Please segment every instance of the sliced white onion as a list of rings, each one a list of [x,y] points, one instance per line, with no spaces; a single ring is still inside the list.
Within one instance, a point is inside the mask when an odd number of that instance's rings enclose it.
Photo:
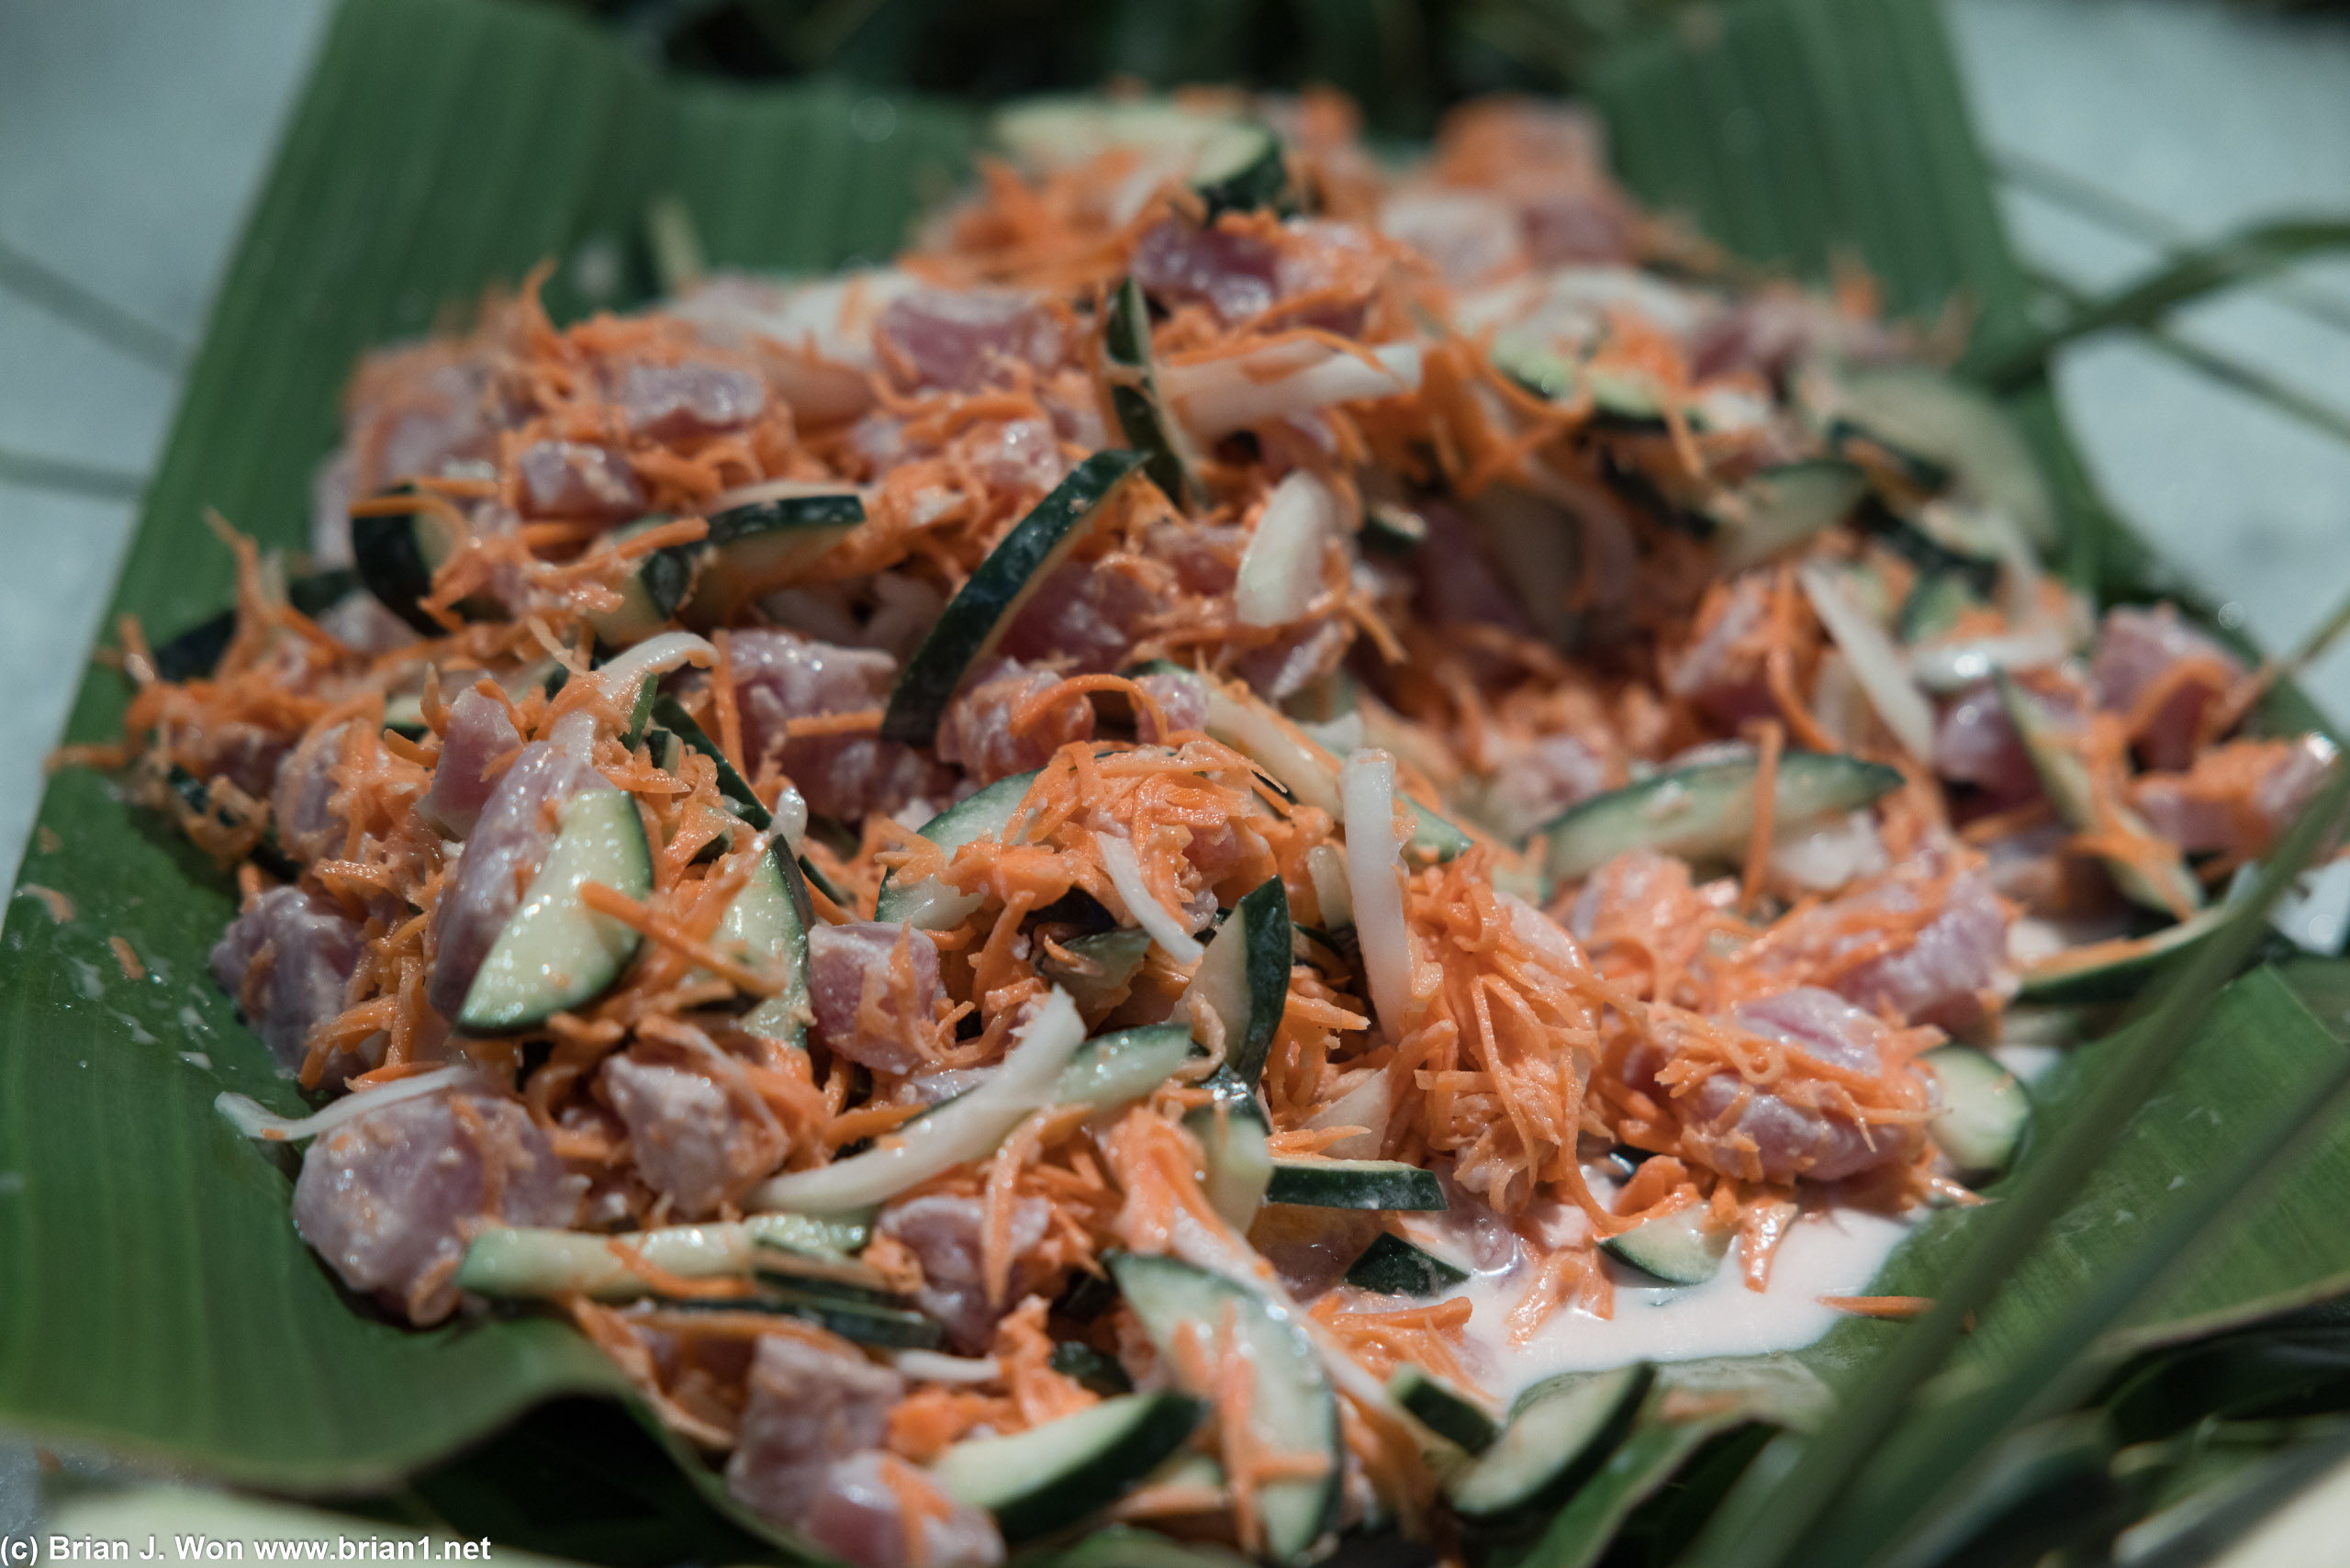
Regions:
[[[1310,847],[1304,857],[1305,868],[1315,889],[1323,925],[1333,932],[1354,924],[1352,898],[1343,853],[1335,846],[1326,842]]]
[[[1391,1040],[1400,1039],[1412,991],[1412,954],[1404,907],[1399,842],[1394,831],[1394,763],[1384,751],[1364,750],[1352,754],[1341,768],[1339,790],[1350,827],[1346,834],[1346,861],[1360,948],[1375,1013]]]
[[[1185,966],[1197,965],[1205,951],[1203,945],[1193,937],[1181,921],[1150,892],[1131,842],[1108,833],[1096,834],[1097,849],[1114,890],[1137,924],[1173,961]]]
[[[1816,613],[1848,659],[1853,675],[1888,730],[1906,749],[1921,760],[1931,756],[1935,725],[1932,705],[1910,675],[1902,654],[1875,622],[1850,601],[1824,566],[1807,562],[1797,574]]]
[[[1346,402],[1381,399],[1417,390],[1421,377],[1421,346],[1415,342],[1388,344],[1373,350],[1370,359],[1318,342],[1293,340],[1249,353],[1184,365],[1165,365],[1157,372],[1158,383],[1186,426],[1198,438],[1210,442],[1231,432]]]
[[[1928,690],[1947,694],[1991,678],[1998,671],[2042,668],[2062,662],[2070,653],[2070,641],[2064,628],[2043,621],[2021,632],[1923,646],[1912,651],[1909,662],[1919,682]]]
[[[773,829],[786,843],[790,853],[796,856],[802,851],[809,820],[809,810],[803,795],[793,786],[786,783],[771,809]]]
[[[1244,625],[1273,628],[1297,621],[1322,588],[1324,544],[1338,526],[1337,503],[1326,485],[1308,470],[1295,469],[1282,478],[1270,492],[1237,567],[1234,599],[1236,618]]]
[[[1212,681],[1208,690],[1206,726],[1209,735],[1246,755],[1304,803],[1326,812],[1335,820],[1343,820],[1343,803],[1328,764],[1273,712],[1251,698],[1237,697]]]
[[[1392,1077],[1385,1070],[1373,1070],[1338,1099],[1306,1119],[1308,1128],[1355,1126],[1365,1129],[1329,1144],[1322,1152],[1333,1159],[1378,1159],[1382,1149],[1385,1129],[1393,1113],[1393,1094]]]
[[[901,1350],[890,1357],[898,1371],[912,1380],[944,1383],[982,1383],[995,1381],[1002,1375],[999,1362],[994,1357],[962,1358],[923,1350]]]
[[[246,1137],[274,1142],[306,1139],[393,1103],[436,1093],[474,1078],[475,1070],[469,1063],[460,1062],[441,1069],[352,1092],[315,1113],[300,1118],[285,1118],[270,1112],[247,1095],[225,1092],[216,1097],[215,1109]]]
[[[634,703],[644,679],[665,674],[688,663],[706,668],[715,660],[715,649],[703,637],[686,632],[666,632],[639,643],[592,673],[599,690],[609,701],[621,704]]]
[[[1056,986],[1038,1013],[1019,1032],[1017,1042],[996,1072],[979,1087],[937,1106],[874,1148],[821,1168],[774,1177],[752,1191],[744,1202],[746,1211],[791,1210],[805,1213],[835,1213],[869,1207],[963,1163],[987,1157],[1025,1114],[1052,1103],[1059,1074],[1086,1036],[1084,1024],[1069,994]]]

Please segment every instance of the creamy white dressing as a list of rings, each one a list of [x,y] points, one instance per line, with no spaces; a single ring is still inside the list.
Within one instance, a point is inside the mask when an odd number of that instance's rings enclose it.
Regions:
[[[1715,1278],[1699,1286],[1657,1286],[1637,1270],[1603,1256],[1615,1285],[1612,1316],[1603,1319],[1574,1306],[1561,1306],[1523,1346],[1510,1343],[1508,1318],[1533,1282],[1530,1268],[1477,1272],[1453,1294],[1468,1296],[1473,1308],[1464,1333],[1463,1359],[1487,1389],[1505,1401],[1556,1372],[1606,1369],[1639,1361],[1673,1361],[1791,1350],[1816,1341],[1846,1315],[1821,1303],[1821,1296],[1865,1295],[1895,1247],[1909,1230],[1911,1220],[1844,1206],[1805,1210],[1778,1248],[1766,1291],[1747,1289],[1741,1264],[1742,1244],[1734,1244]]]

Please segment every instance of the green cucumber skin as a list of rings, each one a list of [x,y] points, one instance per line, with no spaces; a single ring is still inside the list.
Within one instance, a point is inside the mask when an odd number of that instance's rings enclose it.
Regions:
[[[1695,1229],[1695,1205],[1657,1217],[1620,1235],[1601,1241],[1601,1249],[1614,1258],[1669,1285],[1687,1286],[1703,1283],[1717,1274],[1725,1257],[1729,1238],[1723,1234],[1719,1249],[1712,1246]]]
[[[998,835],[1007,825],[1038,774],[1034,771],[996,781],[933,817],[918,832],[919,835],[940,846],[950,862],[957,849],[979,837]],[[886,874],[877,894],[876,921],[885,924],[899,924],[907,918],[910,890],[891,874]]]
[[[1467,1281],[1468,1273],[1391,1232],[1382,1232],[1348,1269],[1344,1278],[1348,1284],[1378,1294],[1404,1295],[1423,1299],[1438,1296]]]
[[[1690,859],[1742,856],[1752,821],[1751,802],[1742,823],[1729,808],[1738,791],[1751,788],[1758,769],[1754,760],[1736,760],[1680,768],[1582,801],[1538,830],[1548,837],[1546,869],[1555,884],[1579,879],[1631,848],[1655,848]],[[1792,750],[1781,756],[1774,795],[1774,817],[1783,825],[1861,807],[1901,786],[1897,769],[1840,754]],[[1668,818],[1655,810],[1676,789],[1685,793],[1689,808]]]
[[[1508,1529],[1545,1513],[1576,1491],[1608,1458],[1630,1428],[1654,1381],[1654,1369],[1645,1362],[1594,1374],[1571,1373],[1539,1383],[1520,1396],[1493,1447],[1447,1482],[1446,1492],[1463,1519],[1483,1529]],[[1536,1428],[1520,1426],[1553,1399],[1571,1396],[1587,1390],[1597,1413],[1581,1443],[1570,1441],[1561,1450],[1523,1453],[1524,1440]],[[1522,1471],[1524,1478],[1512,1484],[1509,1470]],[[1550,1441],[1571,1433],[1547,1434]]]
[[[1147,454],[1142,471],[1178,508],[1192,504],[1192,487],[1158,398],[1151,355],[1150,326],[1147,302],[1139,283],[1129,274],[1115,292],[1104,325],[1104,352],[1108,362],[1138,378],[1110,380],[1111,405],[1119,428],[1131,447]]]
[[[1227,1038],[1225,1069],[1238,1083],[1252,1093],[1257,1087],[1286,1004],[1293,949],[1293,935],[1285,886],[1278,874],[1241,899],[1225,923],[1226,931],[1237,921],[1249,1014],[1237,1039]]]
[[[1433,1171],[1392,1161],[1315,1160],[1312,1162],[1276,1160],[1265,1202],[1290,1205],[1396,1212],[1438,1212],[1448,1207],[1440,1182]]]
[[[653,722],[677,738],[685,746],[711,758],[717,768],[717,788],[744,823],[755,831],[763,832],[772,825],[772,815],[715,744],[674,696],[664,693],[655,697],[650,716]]]
[[[1219,215],[1230,211],[1245,212],[1269,208],[1284,217],[1295,207],[1291,198],[1289,175],[1280,140],[1270,129],[1259,127],[1266,147],[1260,156],[1226,176],[1194,183],[1193,189],[1204,203],[1206,222],[1213,223]]]
[[[1975,1175],[1996,1174],[2012,1165],[2027,1137],[2032,1119],[2032,1099],[2023,1082],[1995,1059],[1966,1046],[1942,1046],[1922,1053],[1916,1061],[1935,1078],[1943,1108],[1928,1128],[1930,1137],[1963,1172]]]
[[[1388,1393],[1411,1415],[1436,1434],[1474,1456],[1486,1451],[1499,1436],[1499,1427],[1484,1411],[1453,1387],[1417,1366],[1407,1363],[1399,1367],[1387,1382]]]
[[[231,608],[187,628],[152,649],[151,661],[160,679],[176,684],[211,676],[234,636],[238,612]],[[294,609],[313,620],[364,587],[355,569],[338,568],[293,579],[287,586],[287,600]]]
[[[1214,1334],[1228,1314],[1237,1334],[1248,1336],[1256,1355],[1257,1411],[1267,1412],[1269,1383],[1284,1406],[1274,1417],[1293,1428],[1285,1446],[1327,1453],[1329,1472],[1318,1484],[1304,1480],[1275,1481],[1259,1489],[1259,1499],[1267,1528],[1269,1555],[1280,1562],[1304,1563],[1338,1520],[1344,1460],[1336,1396],[1314,1343],[1288,1314],[1242,1284],[1169,1257],[1121,1252],[1105,1260],[1115,1282],[1163,1356],[1171,1356],[1174,1333],[1180,1323]]]
[[[433,567],[417,536],[420,513],[407,512],[384,515],[355,516],[351,519],[353,558],[360,579],[383,605],[426,638],[447,636],[449,629],[422,609],[420,601],[431,594]]]
[[[716,624],[746,599],[782,583],[765,583],[754,570],[747,583],[720,584],[733,565],[737,577],[762,546],[792,541],[809,561],[861,524],[866,517],[859,496],[844,492],[776,498],[728,509],[709,519],[707,534],[699,541],[669,546],[649,556],[642,572],[649,593],[668,595],[668,614],[683,612],[699,625]],[[707,578],[712,590],[725,586],[725,592],[700,592]]]
[[[1113,448],[1085,457],[990,553],[942,612],[900,677],[884,714],[881,735],[901,744],[926,747],[934,742],[939,717],[971,667],[984,658],[1029,597],[1126,481],[1141,471],[1145,459],[1140,453]]]
[[[1192,1436],[1209,1408],[1205,1401],[1184,1394],[1164,1392],[1125,1395],[1104,1404],[1129,1419],[1100,1447],[1055,1469],[1050,1467],[1049,1445],[1056,1437],[1053,1422],[1008,1438],[983,1439],[952,1448],[938,1462],[941,1482],[957,1500],[990,1509],[1008,1542],[1022,1542],[1064,1529],[1097,1513],[1141,1483]],[[1071,1418],[1099,1423],[1104,1406],[1095,1406]]]
[[[763,1312],[813,1323],[854,1342],[886,1349],[935,1350],[945,1343],[945,1326],[918,1312],[770,1284],[748,1297],[661,1299],[668,1310]]]
[[[501,962],[520,921],[541,924],[550,914],[532,900],[539,879],[534,876],[531,889],[493,943],[454,1022],[461,1035],[482,1036],[517,1033],[537,1026],[555,1013],[580,1006],[609,989],[629,967],[643,941],[632,929],[610,937],[618,948],[599,974],[593,969],[565,985],[543,983],[532,995],[526,984],[507,981],[507,965]],[[619,839],[618,852],[625,861],[597,868],[587,879],[601,881],[633,898],[648,896],[654,881],[651,850],[634,799],[618,790],[593,790],[573,797],[563,809],[562,825],[538,876],[573,847],[574,835],[598,832],[595,821],[572,819],[582,810],[611,816],[601,827]],[[608,917],[588,916],[592,923]]]

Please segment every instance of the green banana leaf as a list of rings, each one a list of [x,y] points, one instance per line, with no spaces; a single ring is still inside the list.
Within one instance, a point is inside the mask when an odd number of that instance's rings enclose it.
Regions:
[[[343,1294],[292,1233],[288,1157],[239,1138],[211,1108],[224,1088],[291,1112],[300,1102],[206,975],[204,956],[234,906],[228,879],[93,773],[63,771],[52,781],[20,880],[65,893],[74,913],[61,923],[20,895],[0,947],[0,1425],[84,1441],[285,1493],[339,1495],[393,1488],[392,1501],[426,1518],[481,1519],[547,1470],[588,1462],[507,1437],[461,1461],[451,1458],[559,1395],[618,1392],[604,1361],[559,1323],[497,1317],[411,1333]],[[302,542],[311,468],[334,440],[339,387],[365,347],[423,330],[552,256],[548,302],[560,314],[636,301],[652,286],[640,218],[656,198],[681,201],[715,264],[815,269],[896,250],[912,213],[959,179],[977,135],[974,109],[901,95],[879,116],[845,84],[753,90],[655,76],[609,37],[545,9],[489,0],[345,0],[221,295],[115,603],[161,637],[207,616],[229,598],[229,563],[200,524],[207,508],[273,545]],[[1984,342],[2021,336],[2027,294],[2002,238],[1932,6],[1924,0],[1747,0],[1610,59],[1594,86],[1628,182],[1753,262],[1815,274],[1846,252],[1867,263],[1896,309],[1930,313],[1955,295],[1972,305]],[[2322,964],[2240,981],[2068,1217],[1987,1313],[1967,1355],[1987,1365],[2063,1307],[2129,1229],[2098,1215],[2158,1213],[2170,1178],[2225,1143],[2201,1118],[2250,1126],[2340,1050],[2350,979]],[[2124,1326],[2143,1344],[2325,1294],[2350,1277],[2350,1240],[2322,1224],[2350,1148],[2329,1143],[2262,1227],[2232,1238]],[[2112,598],[2158,588],[2149,559],[2094,497],[2042,386],[2009,398],[2056,484],[2075,577]],[[502,1526],[555,1553],[646,1563],[755,1544],[705,1519],[699,1550],[670,1550],[692,1498],[646,1495],[631,1544],[516,1516]],[[1621,1490],[1563,1517],[1528,1562],[1588,1562],[1687,1452],[1686,1433],[1647,1439]],[[1900,1327],[1855,1321],[1806,1356],[1847,1387]],[[113,672],[95,667],[74,706],[71,739],[112,739],[125,692]],[[1951,1251],[1931,1240],[1954,1216],[1933,1220],[1883,1288],[1930,1293]],[[2079,1054],[2049,1087],[2049,1137],[2100,1057]],[[2311,722],[2286,690],[2268,722]],[[145,971],[132,980],[108,946],[126,940]]]

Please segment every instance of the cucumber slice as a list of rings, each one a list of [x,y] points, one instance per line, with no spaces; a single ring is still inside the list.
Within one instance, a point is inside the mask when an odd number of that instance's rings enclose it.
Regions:
[[[1294,941],[1285,887],[1277,874],[1242,898],[1216,930],[1171,1014],[1180,1019],[1195,1020],[1194,1003],[1212,1011],[1224,1030],[1225,1070],[1244,1092],[1254,1092],[1286,1004]]]
[[[685,599],[691,583],[691,560],[676,547],[653,552],[639,559],[616,588],[623,602],[614,610],[591,612],[588,617],[600,648],[621,648],[644,640],[666,628]],[[666,515],[654,514],[615,529],[606,539],[615,543],[673,521]]]
[[[1834,388],[1842,416],[1881,444],[1950,472],[1962,490],[2013,517],[2042,547],[2057,543],[2056,512],[2051,492],[2028,443],[2005,412],[1986,397],[1941,374],[1914,364],[1844,372]]]
[[[921,836],[938,846],[949,860],[966,844],[1002,834],[1037,774],[1032,771],[996,781],[933,817],[920,831]],[[878,890],[875,920],[886,924],[911,923],[921,929],[946,930],[962,923],[984,901],[980,895],[965,893],[932,878],[910,884],[900,880],[887,874]]]
[[[681,617],[697,631],[731,623],[744,606],[763,594],[789,585],[866,520],[863,502],[858,492],[798,481],[777,481],[732,493],[734,503],[711,516],[705,540],[658,553],[656,558],[668,557],[662,571],[690,582],[690,592],[681,596]]]
[[[1741,759],[1684,767],[1582,801],[1539,830],[1547,836],[1546,873],[1554,884],[1582,879],[1628,850],[1645,848],[1695,861],[1734,862],[1743,857],[1753,827],[1756,761]],[[1774,821],[1783,828],[1864,806],[1902,784],[1901,775],[1894,767],[1840,754],[1789,751],[1779,761],[1774,795]]]
[[[2217,930],[2234,911],[2225,903],[2204,908],[2189,918],[2128,944],[2098,942],[2053,955],[2021,972],[2018,1001],[2068,1005],[2126,1001],[2141,993],[2155,976]]]
[[[1267,1203],[1318,1207],[1385,1211],[1439,1212],[1448,1207],[1440,1182],[1433,1171],[1403,1162],[1379,1159],[1274,1159],[1266,1198]]]
[[[1423,514],[1397,501],[1372,501],[1365,506],[1359,541],[1365,549],[1395,558],[1405,558],[1426,543],[1429,528]]]
[[[772,815],[713,741],[674,696],[656,693],[649,713],[650,720],[671,734],[685,747],[709,757],[716,767],[716,788],[734,810],[735,814],[755,831],[765,831],[772,825]]]
[[[1046,169],[1069,166],[1112,149],[1130,149],[1148,154],[1182,175],[1205,205],[1208,220],[1225,210],[1287,209],[1290,204],[1289,182],[1279,140],[1269,128],[1254,120],[1183,106],[1163,97],[1116,101],[1088,95],[1058,95],[1026,99],[998,111],[990,126],[993,139],[1024,162]]]
[[[2002,1171],[2013,1161],[2031,1119],[2031,1099],[2023,1082],[2004,1066],[1983,1052],[1961,1046],[1943,1046],[1923,1053],[1915,1059],[1934,1080],[1941,1109],[1927,1129],[1931,1138],[1963,1172],[1977,1175]]]
[[[1171,1368],[1182,1366],[1177,1349],[1181,1336],[1208,1349],[1226,1331],[1249,1361],[1253,1386],[1249,1415],[1257,1436],[1271,1452],[1326,1455],[1328,1468],[1322,1476],[1281,1478],[1263,1484],[1256,1495],[1270,1557],[1280,1562],[1307,1562],[1337,1523],[1344,1462],[1341,1437],[1333,1389],[1310,1337],[1289,1313],[1240,1284],[1172,1258],[1123,1253],[1108,1260],[1113,1275],[1158,1351]]]
[[[886,1349],[935,1350],[945,1343],[945,1328],[939,1322],[914,1309],[888,1303],[861,1300],[834,1289],[798,1288],[775,1282],[771,1275],[748,1297],[664,1299],[662,1304],[671,1310],[765,1312],[813,1323],[854,1342]]]
[[[1498,1438],[1500,1428],[1483,1407],[1449,1383],[1411,1362],[1399,1365],[1385,1383],[1389,1394],[1425,1427],[1472,1455],[1484,1453]]]
[[[1717,536],[1718,569],[1726,575],[1741,571],[1785,553],[1847,519],[1868,490],[1867,477],[1857,465],[1838,460],[1812,460],[1763,469],[1738,487],[1738,507],[1721,509],[1716,518],[1722,527]]]
[[[2003,669],[1994,675],[2005,711],[2059,817],[2074,831],[2087,833],[2115,825],[2132,834],[2154,841],[2153,830],[2126,802],[2112,801],[2113,823],[2099,823],[2087,768],[2057,722],[2028,696]],[[2120,857],[2099,857],[2118,889],[2133,902],[2183,920],[2203,905],[2202,888],[2175,849],[2160,866],[2149,868]]]
[[[439,513],[420,507],[417,510],[384,515],[353,516],[351,520],[354,564],[358,578],[386,607],[427,638],[448,635],[448,629],[422,609],[421,601],[431,594],[433,574],[461,543],[456,529]],[[471,598],[455,605],[456,613],[467,621],[503,618],[503,607],[492,601]],[[413,487],[403,484],[386,494],[413,495]]]
[[[1718,1272],[1735,1234],[1731,1228],[1710,1225],[1710,1205],[1695,1202],[1601,1242],[1602,1250],[1667,1284],[1694,1285],[1707,1282]]]
[[[1561,1502],[1600,1467],[1628,1430],[1653,1380],[1653,1369],[1645,1362],[1595,1373],[1571,1373],[1539,1383],[1520,1397],[1495,1443],[1446,1483],[1446,1493],[1457,1513],[1470,1520],[1489,1526],[1528,1518]]]
[[[579,898],[580,888],[592,879],[637,900],[649,895],[653,883],[652,858],[634,799],[618,790],[592,789],[574,797],[561,810],[558,832],[548,856],[495,941],[469,989],[455,1024],[460,1033],[476,1036],[515,1032],[541,1024],[553,1014],[582,1005],[610,987],[634,956],[643,939],[635,930],[612,917],[589,911]]]
[[[1114,293],[1104,322],[1103,365],[1113,415],[1129,446],[1147,454],[1143,471],[1179,509],[1190,507],[1207,495],[1199,479],[1197,449],[1182,425],[1169,414],[1158,391],[1154,369],[1147,305],[1138,282],[1129,275]]]
[[[1382,1232],[1348,1269],[1345,1276],[1346,1283],[1378,1294],[1427,1298],[1442,1294],[1468,1280],[1469,1273],[1392,1232]]]
[[[1070,956],[1066,962],[1047,952],[1038,958],[1037,970],[1044,978],[1069,991],[1083,1012],[1092,1013],[1096,1007],[1110,1007],[1122,998],[1145,960],[1151,940],[1147,933],[1136,928],[1102,932],[1071,939],[1059,946]]]
[[[1268,1120],[1254,1093],[1221,1070],[1206,1085],[1217,1097],[1215,1103],[1187,1112],[1183,1125],[1200,1142],[1203,1159],[1203,1190],[1212,1207],[1237,1230],[1245,1233],[1265,1200],[1272,1171]]]
[[[1489,355],[1495,367],[1527,391],[1551,402],[1571,402],[1588,393],[1597,420],[1619,425],[1662,427],[1664,407],[1655,386],[1639,377],[1593,368],[1553,350],[1523,332],[1507,330],[1496,333]]]
[[[1984,602],[1964,575],[1944,571],[1921,571],[1897,616],[1897,635],[1905,645],[1932,641],[1949,631],[1965,611]]]
[[[769,1247],[787,1249],[800,1256],[820,1255],[843,1263],[869,1238],[870,1224],[864,1216],[778,1214],[748,1216],[744,1220],[665,1227],[617,1237],[543,1227],[485,1226],[470,1242],[455,1282],[460,1289],[497,1297],[550,1298],[576,1293],[602,1300],[621,1300],[650,1293],[652,1288],[609,1243],[613,1238],[664,1273],[695,1279],[745,1273]]]
[[[1009,1437],[978,1439],[952,1445],[931,1467],[932,1476],[952,1499],[991,1512],[1008,1542],[1018,1542],[1050,1533],[1097,1513],[1134,1488],[1188,1439],[1208,1408],[1204,1401],[1183,1394],[1163,1392],[1122,1395]]]
[[[971,667],[984,660],[1030,597],[1108,510],[1129,479],[1140,472],[1145,459],[1140,453],[1107,449],[1086,457],[990,552],[944,610],[903,670],[891,693],[880,730],[884,738],[924,747],[934,741],[940,715]]]
[[[755,1004],[739,1022],[745,1031],[802,1047],[811,1014],[808,976],[808,931],[814,915],[806,886],[787,846],[778,837],[728,907],[713,936],[718,946],[740,948],[755,969],[779,968],[788,978],[787,986]]]
[[[1088,1104],[1103,1111],[1148,1095],[1198,1053],[1189,1028],[1178,1023],[1136,1027],[1094,1037],[1081,1045],[1062,1070],[1055,1089],[1056,1105]]]
[[[1246,756],[1290,798],[1329,812],[1335,820],[1344,820],[1335,764],[1316,743],[1312,742],[1293,722],[1251,695],[1210,683],[1205,734]],[[1403,798],[1416,820],[1410,849],[1416,856],[1442,864],[1471,848],[1475,841],[1456,824],[1407,795]]]
[[[1051,1369],[1104,1397],[1133,1393],[1133,1382],[1116,1358],[1080,1341],[1066,1340],[1056,1343],[1047,1362]]]

